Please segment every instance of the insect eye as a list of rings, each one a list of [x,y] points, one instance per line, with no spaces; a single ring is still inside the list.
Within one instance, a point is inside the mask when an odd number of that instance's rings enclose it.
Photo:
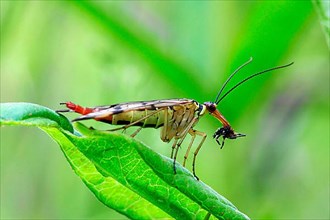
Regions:
[[[204,104],[209,112],[211,113],[215,111],[216,109],[216,104],[211,102],[205,102]]]
[[[216,109],[216,105],[213,103],[212,102],[209,108],[211,112],[215,111]]]

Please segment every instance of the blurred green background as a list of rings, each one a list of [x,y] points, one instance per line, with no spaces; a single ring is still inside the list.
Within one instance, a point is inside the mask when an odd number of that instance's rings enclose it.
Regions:
[[[205,2],[189,1],[108,1],[86,2],[60,1],[7,1],[1,0],[1,102],[32,102],[54,109],[60,109],[59,102],[72,101],[87,106],[106,105],[121,102],[169,98],[193,98],[200,102],[213,101],[221,85],[232,71],[252,56],[254,60],[234,78],[229,87],[250,74],[273,66],[295,62],[291,67],[270,73],[247,83],[228,96],[218,107],[237,132],[247,134],[246,138],[227,141],[222,151],[212,138],[212,134],[220,125],[217,120],[208,115],[201,119],[196,129],[207,133],[208,137],[197,159],[197,173],[202,180],[231,201],[243,212],[254,219],[329,219],[329,51],[327,43],[328,36],[324,30],[315,6],[309,1],[209,1]],[[125,217],[106,207],[96,199],[73,172],[56,143],[39,130],[30,128],[1,127],[1,219],[125,219]],[[171,145],[163,143],[159,137],[159,130],[144,129],[136,138],[165,155],[170,155]],[[101,129],[108,129],[107,125],[85,122]],[[184,141],[180,157],[181,161],[188,141]],[[191,170],[191,156],[187,168]]]

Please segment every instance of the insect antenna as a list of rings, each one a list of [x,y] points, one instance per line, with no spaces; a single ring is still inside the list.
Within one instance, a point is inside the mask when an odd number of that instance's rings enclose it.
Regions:
[[[248,77],[241,81],[233,87],[223,95],[220,99],[215,102],[217,104],[222,100],[231,92],[239,86],[245,82],[259,75],[275,70],[287,67],[293,64],[295,62],[291,62],[291,63],[284,65],[275,67],[268,69],[265,70],[254,74]],[[247,61],[246,65],[248,63]],[[245,64],[241,65],[244,66],[244,65]]]
[[[219,103],[218,99],[224,89],[233,76],[241,69],[245,66],[251,62],[252,62],[253,58],[251,56],[250,59],[246,62],[244,63],[235,70],[228,78],[222,86],[220,90],[217,95],[215,100],[214,103]]]

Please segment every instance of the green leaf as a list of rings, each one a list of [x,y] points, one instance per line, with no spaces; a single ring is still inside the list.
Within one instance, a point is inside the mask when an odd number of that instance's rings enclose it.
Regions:
[[[6,125],[24,125],[28,126],[49,127],[60,127],[73,133],[73,128],[71,124],[68,119],[50,109],[39,105],[28,103],[1,103],[0,112],[1,110],[0,118],[1,124]]]
[[[242,213],[231,203],[202,182],[196,180],[188,170],[177,164],[177,174],[174,176],[172,160],[156,153],[146,146],[136,140],[121,134],[91,130],[79,123],[75,124],[80,133],[74,132],[70,123],[66,118],[47,108],[38,105],[26,103],[6,103],[1,105],[1,125],[13,125],[36,126],[42,129],[57,142],[73,169],[100,201],[106,205],[133,219],[167,218],[186,219],[249,219],[246,215]]]

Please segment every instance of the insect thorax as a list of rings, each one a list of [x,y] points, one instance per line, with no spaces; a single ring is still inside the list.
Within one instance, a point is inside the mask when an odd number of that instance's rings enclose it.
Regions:
[[[164,123],[164,127],[162,129],[161,134],[161,138],[164,142],[168,142],[173,138],[175,137],[177,139],[181,138],[185,130],[190,124],[192,121],[199,113],[200,104],[194,101],[187,103],[168,107],[167,114],[167,119]]]

